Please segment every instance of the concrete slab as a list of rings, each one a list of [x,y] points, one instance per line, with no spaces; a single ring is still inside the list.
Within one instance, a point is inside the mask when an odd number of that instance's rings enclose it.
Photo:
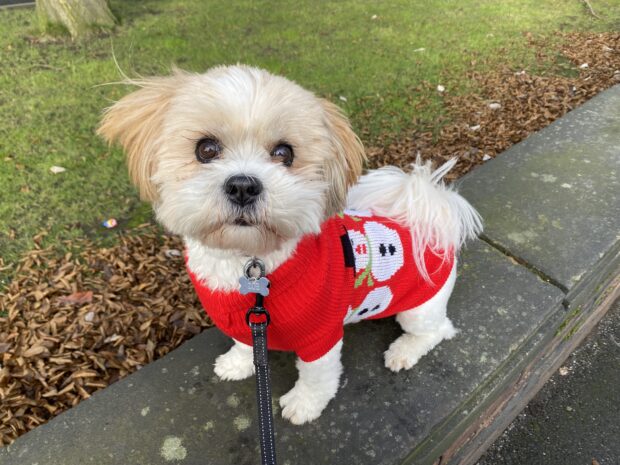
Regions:
[[[477,169],[463,179],[460,190],[478,209],[485,221],[485,238],[541,271],[569,291],[618,243],[620,228],[620,84],[595,97],[546,128],[507,150],[500,156]]]
[[[382,353],[400,332],[395,323],[387,320],[363,323],[347,329],[343,357],[345,369],[340,392],[318,421],[299,428],[277,418],[276,423],[279,464],[394,464],[403,462],[414,450],[430,451],[442,438],[446,424],[455,435],[477,417],[476,407],[482,400],[481,391],[522,357],[521,348],[540,336],[539,329],[554,313],[561,312],[562,292],[482,242],[477,242],[464,253],[460,267],[460,276],[448,311],[461,331],[455,339],[443,343],[409,372],[393,374],[383,367]],[[71,410],[20,438],[13,445],[0,450],[0,463],[7,465],[72,465],[205,464],[253,464],[258,462],[253,379],[240,382],[218,382],[212,368],[215,357],[227,349],[230,343],[216,330],[207,330],[162,359],[104,390]],[[272,353],[273,393],[277,398],[293,386],[296,376],[291,354]],[[432,457],[415,463],[430,463]]]

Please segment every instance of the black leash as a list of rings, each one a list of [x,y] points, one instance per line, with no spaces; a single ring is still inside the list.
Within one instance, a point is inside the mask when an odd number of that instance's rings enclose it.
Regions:
[[[276,465],[275,436],[272,407],[272,400],[267,345],[267,327],[270,322],[270,316],[263,304],[264,297],[269,294],[269,282],[265,275],[265,268],[263,262],[253,257],[244,267],[244,276],[240,278],[240,293],[245,294],[252,293],[256,294],[256,301],[255,306],[249,309],[246,314],[246,321],[252,332],[254,362],[256,374],[256,381],[258,412],[259,431],[262,465]],[[259,277],[252,277],[251,269],[257,269],[261,272]]]

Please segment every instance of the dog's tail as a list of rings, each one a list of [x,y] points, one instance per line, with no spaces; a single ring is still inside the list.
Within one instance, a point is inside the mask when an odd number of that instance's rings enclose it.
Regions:
[[[482,230],[482,222],[479,214],[469,203],[450,186],[446,186],[442,179],[456,164],[456,159],[452,159],[433,171],[430,162],[423,163],[418,156],[409,174],[396,167],[388,166],[373,170],[360,178],[359,182],[350,189],[346,207],[357,210],[371,210],[377,215],[391,218],[410,229],[412,234],[415,263],[425,279],[430,281],[424,261],[424,252],[430,247],[434,252],[445,256],[449,253],[456,253],[467,239],[476,237]]]

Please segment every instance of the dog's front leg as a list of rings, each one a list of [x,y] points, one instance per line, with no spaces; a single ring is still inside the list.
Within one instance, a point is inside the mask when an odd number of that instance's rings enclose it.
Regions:
[[[327,354],[312,362],[304,362],[299,358],[296,363],[299,373],[299,377],[294,387],[286,394],[279,398],[283,417],[290,420],[294,424],[302,424],[318,418],[331,399],[336,395],[342,370],[341,355],[342,339]]]
[[[242,343],[234,339],[235,345],[227,352],[217,357],[214,369],[215,373],[223,380],[241,380],[249,377],[254,374],[255,368],[253,362],[253,350],[251,346]]]

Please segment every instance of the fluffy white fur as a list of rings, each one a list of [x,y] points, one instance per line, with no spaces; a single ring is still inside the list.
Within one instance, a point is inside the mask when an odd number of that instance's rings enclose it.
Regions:
[[[418,160],[409,174],[391,166],[369,172],[358,181],[365,158],[363,147],[338,108],[286,79],[248,66],[217,67],[202,75],[175,71],[172,76],[129,82],[141,87],[107,109],[98,132],[110,141],[120,141],[127,153],[130,173],[143,198],[151,200],[158,218],[168,229],[184,237],[187,248],[189,268],[212,289],[233,290],[238,288],[238,279],[249,256],[260,256],[270,274],[292,255],[301,236],[317,233],[323,220],[343,209],[370,210],[409,226],[416,247],[415,262],[424,271],[423,251],[428,244],[437,254],[457,253],[464,241],[482,230],[479,216],[467,201],[440,180],[455,162],[448,162],[435,171]],[[396,318],[405,332],[385,352],[385,365],[393,371],[410,368],[443,339],[452,338],[456,332],[445,311],[456,277],[456,267],[439,293],[420,307],[399,314]],[[296,361],[300,376],[294,387],[280,399],[283,416],[298,425],[316,419],[337,392],[341,371],[341,342],[315,362]],[[236,341],[230,350],[216,359],[215,373],[224,380],[237,380],[253,375],[252,348]],[[233,175],[258,177],[264,188],[252,208],[235,205],[225,196],[224,182]],[[210,163],[200,163],[195,156],[196,141],[206,137],[216,139],[222,147],[221,154]],[[286,166],[270,155],[273,147],[284,142],[294,148],[295,158],[292,166]]]
[[[187,247],[189,267],[196,276],[207,284],[209,288],[226,291],[238,290],[240,273],[249,258],[235,250],[226,250],[208,247],[193,239],[186,237],[185,242]],[[289,258],[295,249],[299,239],[291,239],[283,244],[280,248],[260,256],[265,265],[266,272],[270,273]]]
[[[388,166],[373,170],[361,177],[358,183],[350,189],[347,200],[348,208],[356,210],[370,209],[378,215],[394,219],[410,228],[412,237],[415,262],[425,278],[430,281],[424,261],[424,252],[429,246],[439,254],[449,251],[458,251],[466,240],[475,237],[482,228],[480,217],[471,205],[455,191],[442,183],[442,178],[456,165],[456,159],[452,159],[433,172],[430,162],[424,163],[418,158],[412,166],[411,173],[407,173],[395,166]]]

